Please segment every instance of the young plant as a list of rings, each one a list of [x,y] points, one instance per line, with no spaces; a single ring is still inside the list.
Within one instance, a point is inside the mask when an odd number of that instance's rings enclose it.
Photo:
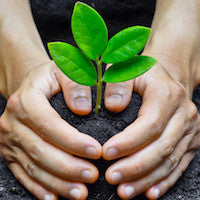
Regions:
[[[96,85],[97,89],[97,95],[95,113],[97,114],[101,107],[102,87],[103,82],[115,83],[129,80],[137,77],[144,73],[148,70],[156,63],[156,59],[151,57],[136,55],[142,50],[146,43],[152,29],[140,26],[135,26],[124,29],[115,35],[108,41],[108,31],[105,23],[101,16],[91,7],[86,4],[78,1],[75,5],[72,17],[71,24],[73,36],[78,46],[81,50],[67,43],[61,42],[52,42],[48,43],[48,48],[51,56],[61,71],[74,81],[80,84],[90,86]],[[102,75],[102,63],[113,64]],[[96,61],[96,69],[94,65],[92,61]]]

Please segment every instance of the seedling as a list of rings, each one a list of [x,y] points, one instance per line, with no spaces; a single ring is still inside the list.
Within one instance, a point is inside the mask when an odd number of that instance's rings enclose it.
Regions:
[[[150,28],[139,26],[135,26],[127,28],[119,32],[108,41],[108,31],[105,23],[101,16],[91,7],[86,4],[78,1],[75,5],[72,17],[71,24],[73,36],[80,50],[77,48],[67,43],[61,42],[52,42],[48,43],[49,52],[54,61],[64,74],[66,74],[69,78],[78,83],[83,85],[92,86],[96,85],[97,89],[96,106],[95,111],[96,115],[101,107],[102,87],[103,82],[115,83],[130,80],[139,76],[148,70],[156,63],[156,59],[151,57],[136,55],[142,50],[146,43],[150,34],[151,30]],[[102,75],[102,63],[113,64]],[[96,64],[96,69],[92,61]]]

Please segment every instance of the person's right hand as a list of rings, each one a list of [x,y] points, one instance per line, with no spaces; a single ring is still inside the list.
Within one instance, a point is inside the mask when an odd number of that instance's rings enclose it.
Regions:
[[[93,138],[80,132],[65,122],[51,106],[48,100],[62,89],[64,94],[65,100],[68,107],[74,112],[81,115],[88,114],[91,110],[91,93],[89,87],[78,85],[67,78],[57,67],[51,60],[44,65],[32,69],[24,78],[19,88],[8,100],[6,108],[3,114],[0,118],[0,143],[1,155],[17,179],[34,195],[39,199],[52,200],[57,199],[59,195],[72,199],[86,199],[88,194],[87,188],[84,183],[94,183],[98,177],[98,170],[93,164],[81,158],[75,157],[76,156],[87,158],[96,159],[100,158],[102,153],[102,146]]]

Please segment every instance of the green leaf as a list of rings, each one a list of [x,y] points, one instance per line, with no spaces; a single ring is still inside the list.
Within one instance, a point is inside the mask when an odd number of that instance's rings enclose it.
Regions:
[[[102,56],[102,61],[105,63],[116,63],[125,61],[129,59],[139,53],[144,47],[146,43],[151,32],[151,29],[146,27],[140,26],[134,26],[125,29],[119,32],[110,39],[106,48]]]
[[[96,70],[94,66],[90,60],[84,55],[83,56],[82,52],[75,47],[67,43],[61,42],[50,42],[52,43],[48,43],[48,45],[49,51],[53,59],[62,72],[68,76],[69,78],[78,83],[85,85],[91,86],[95,85],[97,78]]]
[[[151,68],[156,62],[157,60],[154,58],[146,56],[135,56],[127,61],[115,64],[114,64],[106,70],[105,74],[104,75],[104,81],[107,82],[114,83],[127,81],[137,77],[141,75]]]
[[[98,13],[92,8],[84,3],[79,2],[75,4],[75,5],[72,17],[72,32],[75,40],[80,49],[84,52],[86,56],[93,60],[97,60],[97,58],[101,55],[107,44],[108,38],[108,31],[104,21]]]

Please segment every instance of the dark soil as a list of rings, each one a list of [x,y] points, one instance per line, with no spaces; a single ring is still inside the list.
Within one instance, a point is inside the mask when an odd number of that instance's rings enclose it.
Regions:
[[[97,139],[103,145],[108,139],[122,130],[136,119],[138,111],[140,107],[141,103],[141,99],[139,95],[133,94],[132,100],[130,104],[125,111],[118,114],[114,114],[109,112],[103,108],[98,116],[94,115],[93,113],[85,117],[80,117],[72,113],[66,106],[61,92],[51,99],[51,105],[55,108],[62,118],[81,131],[90,135]],[[200,153],[197,153],[197,155],[181,178],[172,189],[167,192],[168,193],[159,199],[163,200],[200,200]],[[0,160],[0,199],[5,200],[31,200],[35,199],[13,176],[2,160]],[[119,199],[116,193],[116,187],[110,185],[105,181],[104,177],[105,171],[112,162],[108,162],[102,159],[96,161],[92,161],[98,168],[100,172],[100,176],[97,182],[88,186],[89,190],[89,195],[88,200],[119,200]],[[194,92],[194,101],[200,110],[200,87]],[[1,97],[0,100],[0,105],[1,109],[0,113],[2,113],[6,103]],[[141,200],[146,200],[145,195],[141,195],[134,199]]]
[[[141,105],[141,98],[138,94],[133,94],[132,101],[125,111],[118,114],[114,114],[109,112],[103,107],[99,115],[97,116],[93,114],[93,113],[85,117],[80,117],[74,114],[66,107],[62,93],[59,93],[52,98],[51,102],[52,106],[56,109],[63,119],[81,131],[86,133],[94,137],[103,145],[109,138],[118,133],[135,120],[139,109]],[[99,0],[89,1],[85,0],[84,2],[91,3],[104,17],[107,24],[111,36],[118,31],[131,25],[143,25],[150,26],[153,15],[155,0],[109,0]],[[31,0],[34,16],[45,46],[47,41],[58,40],[63,40],[73,44],[73,40],[71,36],[69,20],[73,6],[74,0]],[[200,153],[198,153],[184,174],[171,190],[169,190],[160,200],[200,200]],[[16,180],[0,157],[0,199],[5,200],[32,200],[36,199]],[[104,178],[105,171],[112,162],[108,162],[101,159],[96,161],[92,161],[98,168],[100,172],[100,176],[97,182],[91,185],[88,185],[89,191],[89,200],[119,200],[119,199],[116,193],[116,187],[108,184]],[[200,87],[195,91],[193,100],[200,111]],[[0,96],[0,114],[2,113],[7,102]],[[147,200],[143,194],[134,199],[141,200]]]

